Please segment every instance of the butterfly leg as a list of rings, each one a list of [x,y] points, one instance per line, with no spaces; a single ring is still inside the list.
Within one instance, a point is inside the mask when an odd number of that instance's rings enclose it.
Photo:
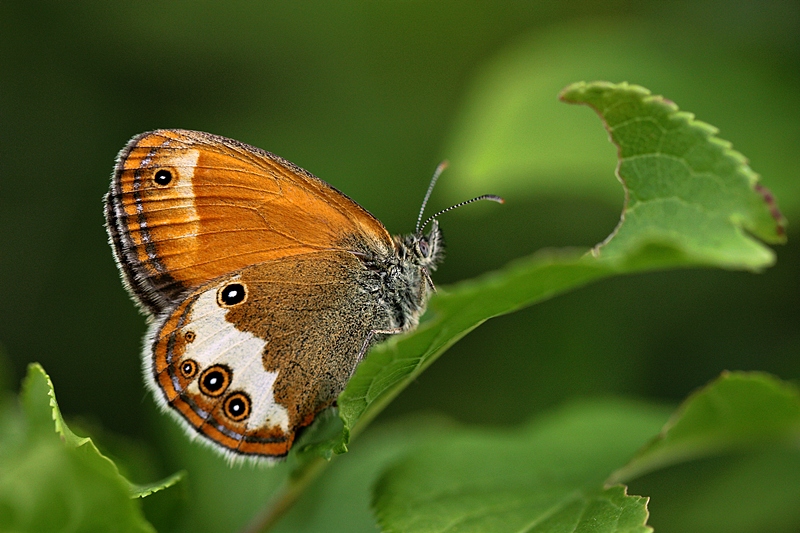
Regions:
[[[365,356],[372,343],[374,336],[378,334],[383,334],[392,335],[401,333],[405,331],[404,328],[395,328],[387,330],[372,330],[368,333],[366,338],[358,354],[357,358],[357,362],[361,362]]]

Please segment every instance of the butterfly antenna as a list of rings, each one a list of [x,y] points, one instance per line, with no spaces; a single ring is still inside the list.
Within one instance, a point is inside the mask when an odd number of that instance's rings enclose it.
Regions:
[[[433,175],[421,206],[417,221],[415,228],[415,233],[419,234],[421,229],[423,229],[427,223],[420,228],[420,223],[422,220],[423,214],[434,187],[439,177],[449,164],[448,160],[443,160],[437,167]]]
[[[417,233],[421,233],[428,224],[442,214],[463,206],[482,200],[487,200],[496,202],[502,204],[504,203],[504,198],[494,195],[482,195],[459,203],[442,210],[429,217],[420,227],[418,223]]]

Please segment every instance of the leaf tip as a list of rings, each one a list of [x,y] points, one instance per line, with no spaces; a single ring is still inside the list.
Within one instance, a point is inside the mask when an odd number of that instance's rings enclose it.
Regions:
[[[187,473],[185,470],[181,470],[163,479],[153,483],[145,485],[136,484],[132,483],[127,480],[131,499],[144,498],[162,490],[171,487],[186,477]]]

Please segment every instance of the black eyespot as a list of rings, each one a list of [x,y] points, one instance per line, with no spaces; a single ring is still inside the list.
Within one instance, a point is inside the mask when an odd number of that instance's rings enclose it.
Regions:
[[[218,294],[218,303],[222,306],[228,307],[238,304],[245,300],[246,292],[244,285],[237,283],[231,283],[221,288]]]
[[[191,343],[195,340],[196,336],[195,332],[191,331],[187,331],[184,335],[184,338],[187,343]]]
[[[167,170],[161,170],[157,171],[154,177],[154,180],[156,184],[164,186],[169,184],[172,180],[173,177],[171,172]]]
[[[205,370],[200,377],[199,384],[200,390],[205,394],[212,397],[217,397],[223,394],[230,384],[232,376],[229,368],[222,365],[215,365]]]
[[[237,422],[245,419],[250,415],[251,403],[249,398],[244,392],[234,392],[227,397],[224,403],[224,413],[232,420]]]
[[[180,371],[184,378],[190,379],[196,375],[198,368],[197,364],[194,360],[188,359],[181,363],[180,367]]]

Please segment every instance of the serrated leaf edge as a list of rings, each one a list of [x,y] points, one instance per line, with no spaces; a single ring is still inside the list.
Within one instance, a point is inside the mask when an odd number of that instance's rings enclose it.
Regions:
[[[101,453],[90,437],[80,437],[72,432],[64,420],[57,402],[53,382],[40,363],[30,363],[28,367],[28,371],[24,380],[22,389],[24,395],[37,373],[45,380],[48,391],[49,405],[51,409],[51,417],[54,423],[54,430],[64,444],[74,449],[86,448],[90,454],[95,454],[101,458],[109,465],[113,472],[127,486],[131,498],[142,498],[169,487],[173,485],[185,476],[185,472],[181,471],[171,475],[159,481],[149,484],[139,485],[131,482],[120,473],[116,464],[113,460]]]
[[[619,222],[611,233],[602,241],[593,247],[592,252],[593,257],[600,257],[602,248],[616,236],[625,222],[625,216],[630,210],[630,193],[628,185],[620,173],[621,166],[625,160],[622,156],[622,148],[613,141],[613,130],[620,125],[612,127],[606,122],[604,114],[608,109],[599,110],[591,103],[575,99],[571,96],[577,93],[584,94],[594,88],[615,91],[626,91],[639,97],[644,104],[657,103],[666,107],[667,118],[678,121],[702,134],[706,142],[717,146],[725,157],[732,159],[736,164],[737,170],[745,176],[754,192],[762,197],[775,223],[775,237],[765,241],[772,243],[782,243],[786,241],[786,220],[779,209],[774,196],[760,181],[760,176],[750,168],[748,160],[742,153],[734,149],[731,141],[717,137],[719,130],[714,126],[696,118],[694,113],[680,110],[676,103],[660,95],[655,95],[647,88],[626,82],[616,83],[604,81],[585,82],[581,81],[569,85],[560,92],[559,99],[567,103],[586,105],[595,111],[600,118],[609,136],[609,141],[617,148],[617,165],[614,172],[624,189],[624,203]],[[742,221],[734,217],[730,222],[741,228],[747,230]]]

